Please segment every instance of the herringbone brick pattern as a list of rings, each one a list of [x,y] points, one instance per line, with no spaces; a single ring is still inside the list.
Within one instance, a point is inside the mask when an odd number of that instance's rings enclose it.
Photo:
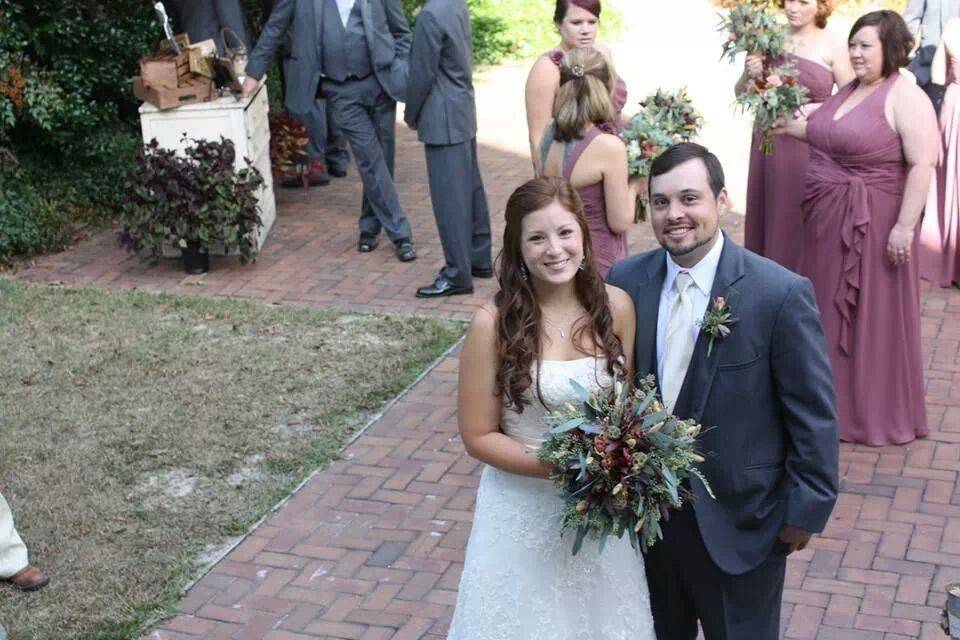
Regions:
[[[155,640],[344,638],[368,640],[441,640],[449,623],[471,521],[479,464],[465,455],[456,429],[456,355],[444,360],[344,452],[344,458],[318,474],[184,595],[179,614],[148,635]],[[927,389],[931,436],[908,446],[876,448],[842,445],[843,494],[824,535],[790,558],[783,616],[784,636],[789,639],[886,640],[944,638],[936,625],[947,582],[960,579],[960,303],[960,291],[923,287],[922,297]],[[399,264],[385,246],[371,254],[357,254],[354,247],[360,186],[355,176],[306,192],[281,192],[278,221],[257,264],[241,268],[232,257],[214,260],[214,272],[203,278],[185,278],[174,261],[148,269],[122,253],[108,231],[64,253],[43,258],[21,272],[23,278],[42,283],[174,291],[221,297],[243,297],[277,303],[433,314],[468,320],[475,306],[492,293],[492,281],[477,281],[477,295],[422,302],[413,297],[414,288],[431,280],[442,261],[426,190],[422,150],[408,131],[401,130],[398,143],[398,183],[421,256],[417,263]],[[481,123],[481,156],[496,232],[506,197],[530,172],[526,157],[508,149],[501,141],[522,134],[522,123],[501,119]],[[481,114],[497,113],[494,103],[503,99],[495,82],[481,89]],[[632,251],[654,244],[643,224],[631,233]],[[729,215],[723,225],[738,242],[742,239],[739,216]],[[743,172],[743,166],[727,166],[729,173]]]

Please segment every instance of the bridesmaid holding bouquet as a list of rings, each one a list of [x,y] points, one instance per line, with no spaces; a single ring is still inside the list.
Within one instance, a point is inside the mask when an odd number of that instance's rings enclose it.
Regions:
[[[783,135],[773,136],[773,154],[765,155],[759,151],[761,132],[755,131],[752,142],[747,195],[745,229],[745,247],[797,272],[802,256],[802,218],[800,210],[808,157],[808,147],[805,142]],[[807,117],[832,95],[834,86],[843,86],[854,77],[843,39],[825,29],[831,10],[831,0],[780,0],[788,22],[785,58],[796,64],[801,84],[807,88],[810,101],[802,110]],[[746,56],[745,69],[735,88],[737,95],[745,91],[752,79],[768,71],[782,61],[767,60],[756,54]]]
[[[900,15],[885,9],[864,15],[851,27],[849,53],[857,78],[828,99],[808,120],[799,117],[784,124],[782,131],[809,142],[810,152],[803,203],[805,253],[800,272],[813,282],[828,344],[836,386],[841,440],[876,446],[907,443],[928,433],[925,403],[921,343],[918,255],[918,228],[938,154],[936,115],[928,97],[914,82],[898,73],[907,63],[914,40]]]

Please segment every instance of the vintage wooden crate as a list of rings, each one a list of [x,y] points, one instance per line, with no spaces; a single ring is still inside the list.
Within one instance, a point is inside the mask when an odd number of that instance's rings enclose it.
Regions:
[[[141,100],[155,106],[157,109],[164,110],[170,109],[188,104],[211,101],[217,97],[215,86],[213,80],[199,76],[191,75],[184,79],[183,85],[175,88],[168,88],[148,84],[141,76],[133,77],[133,87],[134,95]]]
[[[171,50],[165,51],[152,56],[145,56],[140,59],[141,78],[146,85],[153,87],[160,87],[170,89],[176,89],[184,84],[189,78],[191,74],[190,65],[190,49],[181,49],[179,54]]]

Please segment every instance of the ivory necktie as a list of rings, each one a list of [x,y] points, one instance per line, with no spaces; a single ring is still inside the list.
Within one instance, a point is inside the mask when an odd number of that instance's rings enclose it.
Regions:
[[[694,350],[695,342],[692,329],[693,321],[693,303],[688,292],[689,287],[694,283],[691,275],[686,271],[681,271],[676,276],[673,286],[677,293],[670,307],[663,353],[662,396],[666,409],[672,412],[684,380]]]

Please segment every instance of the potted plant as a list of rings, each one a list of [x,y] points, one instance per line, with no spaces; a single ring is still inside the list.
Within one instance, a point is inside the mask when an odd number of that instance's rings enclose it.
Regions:
[[[208,257],[210,249],[219,243],[226,252],[238,252],[243,264],[254,258],[256,233],[261,224],[257,193],[264,181],[255,167],[235,170],[236,153],[232,141],[222,138],[218,141],[192,140],[182,156],[169,149],[161,148],[155,139],[137,151],[134,165],[126,179],[126,194],[122,203],[123,229],[119,231],[119,242],[145,260],[155,262],[161,255],[165,244],[180,248],[188,273],[203,273],[209,269]]]

